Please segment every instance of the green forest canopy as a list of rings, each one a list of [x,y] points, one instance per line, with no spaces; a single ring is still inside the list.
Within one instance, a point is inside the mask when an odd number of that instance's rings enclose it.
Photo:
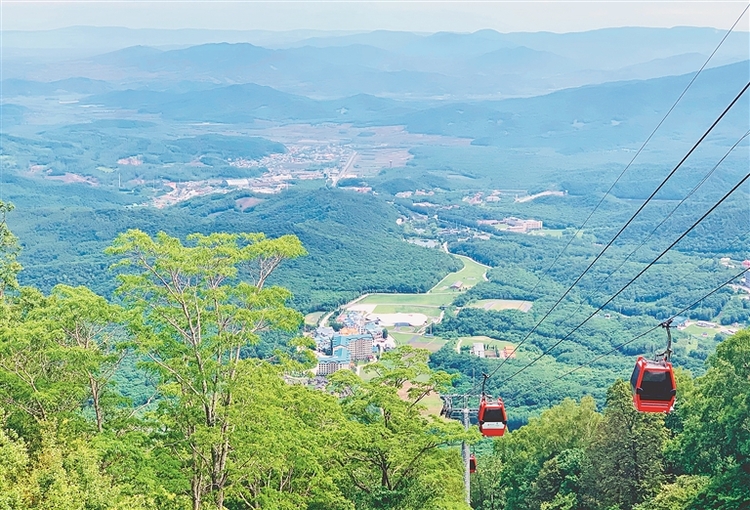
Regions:
[[[347,371],[335,373],[324,391],[286,382],[285,374],[299,373],[309,362],[277,352],[269,359],[242,357],[242,348],[257,341],[264,330],[297,330],[302,315],[285,305],[291,293],[268,283],[270,274],[283,262],[306,253],[296,236],[267,237],[262,234],[194,234],[184,241],[161,233],[153,237],[136,229],[120,234],[107,250],[120,276],[116,296],[111,303],[85,287],[55,286],[49,294],[15,283],[17,249],[14,238],[2,221],[3,294],[0,303],[0,388],[3,396],[0,435],[0,506],[9,509],[212,509],[225,508],[392,509],[464,508],[458,442],[479,440],[476,430],[465,431],[458,423],[422,415],[421,399],[432,391],[447,390],[454,376],[428,368],[428,352],[403,346],[369,367],[374,377],[364,380]],[[678,373],[679,397],[675,411],[667,416],[636,413],[626,383],[619,381],[608,388],[605,410],[598,413],[591,398],[565,401],[498,440],[477,443],[478,473],[473,476],[472,508],[488,509],[535,508],[647,509],[747,508],[750,465],[747,429],[750,412],[750,331],[744,330],[720,343],[705,375],[693,380],[687,372]],[[129,352],[140,357],[135,367],[154,382],[154,396],[139,408],[121,394],[115,378]]]

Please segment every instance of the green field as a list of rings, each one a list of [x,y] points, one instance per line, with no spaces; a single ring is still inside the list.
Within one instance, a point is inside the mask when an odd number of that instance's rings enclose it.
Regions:
[[[432,306],[437,307],[450,304],[457,294],[448,292],[449,293],[412,294],[372,294],[357,302],[357,304],[399,305]]]
[[[451,291],[450,286],[459,281],[463,283],[464,288],[471,287],[484,280],[484,274],[488,268],[475,262],[468,257],[455,255],[462,260],[464,265],[462,269],[454,273],[449,274],[427,293],[421,294],[387,294],[381,293],[369,295],[358,301],[356,305],[376,305],[373,312],[377,314],[412,313],[420,313],[434,319],[440,316],[442,307],[449,306],[460,291]],[[429,337],[418,334],[425,329],[421,327],[393,327],[387,329],[398,345],[410,345],[416,348],[424,348],[434,353],[446,344],[448,340],[438,337]],[[528,303],[529,308],[531,303],[519,301],[509,301],[506,307],[519,306]],[[486,345],[498,341],[484,337]],[[504,342],[499,348],[504,347]]]
[[[318,323],[320,319],[324,314],[324,312],[315,312],[305,315],[304,321],[306,325],[311,326],[316,326]]]
[[[457,282],[461,282],[464,288],[469,288],[474,286],[484,280],[484,275],[488,268],[478,263],[467,257],[459,255],[454,255],[464,262],[464,267],[457,272],[449,274],[429,291],[430,293],[450,291],[450,286]]]
[[[481,308],[487,310],[518,310],[523,312],[527,312],[532,308],[533,303],[529,301],[496,299],[487,299],[483,300],[479,300],[468,305],[469,307],[476,308]]]
[[[392,336],[395,340],[397,345],[407,345],[411,341],[412,337],[417,336],[415,333],[389,331],[390,336]]]
[[[397,345],[409,345],[416,348],[421,348],[429,350],[431,352],[436,352],[446,344],[447,340],[435,336],[429,337],[409,332],[390,332],[390,334],[395,340]]]
[[[432,317],[439,317],[441,311],[438,306],[430,305],[430,306],[414,304],[381,304],[376,306],[374,313],[379,314],[408,313],[420,313]]]
[[[437,393],[431,393],[422,400],[420,404],[426,407],[425,413],[429,415],[433,415],[438,416],[442,408],[442,400]]]
[[[412,337],[411,341],[408,341],[408,345],[417,348],[426,349],[432,352],[436,352],[446,344],[448,340],[438,337],[427,337],[421,336],[416,338]]]
[[[703,333],[706,333],[706,336],[713,338],[714,335],[719,332],[719,328],[710,328],[700,327],[694,324],[692,324],[680,331],[698,337],[703,337]]]

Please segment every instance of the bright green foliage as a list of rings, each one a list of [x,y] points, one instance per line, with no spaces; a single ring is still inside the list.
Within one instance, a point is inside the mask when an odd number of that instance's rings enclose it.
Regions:
[[[248,360],[239,366],[234,395],[235,404],[230,410],[230,417],[234,424],[230,439],[234,449],[227,461],[232,483],[227,492],[226,505],[230,508],[272,508],[282,510],[293,510],[305,507],[348,510],[354,507],[344,498],[335,483],[336,464],[342,456],[339,446],[345,419],[334,396],[302,386],[287,384],[282,378],[279,368],[262,361]]]
[[[750,396],[750,330],[745,329],[726,339],[717,348],[716,353],[709,358],[709,369],[704,376],[695,381],[695,388],[678,412],[683,421],[684,429],[669,446],[675,462],[689,473],[713,476],[713,480],[697,498],[692,508],[704,508],[720,506],[724,508],[743,508],[750,499]]]
[[[24,288],[18,297],[8,304],[10,320],[0,328],[0,387],[8,412],[15,416],[23,415],[23,419],[39,423],[46,421],[56,416],[70,417],[81,408],[86,392],[86,382],[76,364],[78,360],[77,352],[65,346],[64,335],[48,315],[50,299],[43,296],[37,290]]]
[[[12,434],[0,429],[0,510],[155,510],[169,507],[159,506],[156,499],[142,495],[130,495],[125,493],[120,486],[114,483],[112,478],[102,470],[98,453],[82,439],[60,436],[52,429],[61,427],[43,427],[40,448],[30,456],[26,445],[22,440],[14,438]]]
[[[57,417],[75,418],[80,421],[83,412],[90,407],[93,411],[96,429],[101,431],[104,425],[105,408],[115,404],[109,383],[120,360],[122,351],[115,339],[114,328],[120,317],[120,310],[84,287],[73,288],[61,285],[55,288],[50,296],[45,297],[33,289],[23,288],[18,296],[6,301],[9,321],[4,325],[0,324],[0,386],[4,391],[8,411],[17,416],[24,415],[21,419],[41,423]]]
[[[674,483],[667,484],[662,486],[658,494],[650,500],[635,506],[633,510],[683,510],[693,501],[697,494],[707,486],[709,481],[707,477],[683,475],[676,478]]]
[[[58,285],[53,290],[43,317],[49,329],[55,331],[57,344],[69,353],[72,367],[81,379],[86,380],[86,400],[90,399],[95,418],[97,431],[102,432],[105,421],[105,410],[112,410],[117,403],[117,396],[111,386],[111,381],[125,353],[122,335],[119,326],[122,320],[122,309],[111,304],[85,287],[73,287]]]
[[[502,437],[495,442],[495,455],[500,459],[501,469],[495,472],[495,484],[500,491],[492,496],[476,494],[482,500],[474,500],[475,509],[498,508],[485,502],[496,500],[500,495],[507,509],[539,508],[542,502],[557,497],[562,500],[572,498],[574,502],[580,492],[580,472],[582,468],[581,449],[586,447],[594,438],[602,418],[596,411],[594,400],[586,396],[580,403],[567,399],[557,406],[542,413],[540,417],[531,419],[527,425]]]
[[[588,476],[589,500],[598,502],[600,507],[617,506],[626,510],[657,493],[664,480],[664,464],[662,450],[667,439],[667,430],[664,424],[664,414],[639,413],[633,405],[630,386],[622,380],[618,380],[607,392],[607,406],[604,411],[604,418],[588,449],[588,454],[591,466]]]
[[[709,360],[709,369],[705,375],[696,381],[695,391],[680,413],[685,419],[685,432],[679,436],[679,443],[685,455],[680,461],[690,473],[703,474],[714,474],[734,465],[750,465],[750,380],[750,330],[743,330],[725,340],[717,348],[716,352]]]
[[[538,474],[537,480],[532,484],[531,496],[529,500],[530,505],[535,508],[538,503],[540,510],[568,510],[581,507],[581,503],[579,494],[582,486],[582,475],[587,459],[585,453],[582,449],[569,449],[545,462]]]
[[[463,439],[476,440],[476,431],[467,433],[459,423],[445,421],[432,416],[424,416],[419,402],[431,392],[446,388],[452,378],[443,372],[431,373],[427,365],[428,351],[405,346],[383,355],[380,361],[366,368],[376,376],[366,382],[349,372],[337,372],[332,378],[336,390],[346,395],[342,403],[344,412],[349,421],[342,438],[340,462],[344,492],[361,509],[388,508],[410,509],[431,508],[439,509],[464,508],[461,462],[457,450],[446,450],[441,447],[455,444]]]
[[[29,462],[28,455],[23,441],[14,437],[14,434],[7,432],[0,427],[0,510],[8,510],[20,508],[22,495],[20,484],[25,470]]]
[[[504,510],[505,506],[505,499],[506,487],[504,487],[504,479],[500,476],[503,470],[504,464],[497,455],[480,454],[476,455],[477,469],[476,473],[471,476],[471,494],[472,508],[480,510]]]
[[[17,289],[18,285],[16,278],[17,274],[21,271],[22,267],[16,260],[20,252],[20,247],[17,239],[7,226],[6,221],[6,214],[14,209],[12,204],[0,201],[0,299],[5,294],[7,290]]]
[[[157,375],[162,396],[159,417],[168,431],[168,443],[173,444],[173,453],[182,463],[190,479],[190,491],[194,510],[201,508],[205,498],[222,509],[227,486],[231,483],[229,470],[236,447],[232,434],[237,424],[235,393],[243,365],[241,355],[243,347],[257,342],[259,333],[273,329],[294,330],[302,323],[302,314],[284,306],[292,293],[279,287],[265,287],[264,283],[283,260],[304,255],[305,251],[296,237],[290,235],[268,240],[263,234],[195,234],[188,237],[188,246],[162,232],[153,238],[140,231],[130,230],[117,238],[107,252],[122,258],[116,266],[130,271],[120,275],[121,286],[117,290],[130,311],[129,324],[138,351],[149,359],[149,369]]]

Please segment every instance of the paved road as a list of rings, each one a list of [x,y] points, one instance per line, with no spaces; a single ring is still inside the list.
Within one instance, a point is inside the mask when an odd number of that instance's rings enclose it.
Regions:
[[[342,169],[337,175],[332,177],[332,181],[334,188],[338,182],[346,173],[350,167],[353,163],[358,154],[356,150],[348,160]]]

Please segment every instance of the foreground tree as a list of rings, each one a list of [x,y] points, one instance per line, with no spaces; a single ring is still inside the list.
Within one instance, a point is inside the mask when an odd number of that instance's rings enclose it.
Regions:
[[[1,300],[7,291],[13,289],[17,289],[18,284],[16,277],[22,268],[17,259],[20,249],[17,239],[7,226],[6,219],[7,213],[13,210],[13,204],[0,201],[0,298]]]
[[[664,415],[652,413],[640,413],[633,406],[630,385],[619,379],[608,391],[604,418],[588,450],[590,466],[585,477],[589,504],[596,507],[607,508],[614,506],[626,510],[656,494],[665,480],[663,451],[667,438]]]
[[[445,421],[433,416],[426,416],[421,402],[432,393],[448,387],[452,377],[445,372],[431,372],[427,365],[429,351],[403,346],[398,349],[385,353],[379,362],[368,366],[365,370],[374,375],[368,382],[347,371],[337,372],[333,377],[335,390],[345,396],[342,403],[345,414],[349,419],[342,441],[340,462],[344,492],[361,509],[382,508],[416,509],[429,508],[465,508],[462,481],[462,466],[458,450],[444,448],[465,439],[476,440],[476,431],[466,432],[459,423]]]
[[[713,479],[695,497],[688,508],[714,508],[737,509],[747,508],[750,497],[750,330],[744,329],[724,340],[708,360],[709,368],[705,375],[695,380],[695,389],[678,412],[683,420],[684,430],[676,438],[671,448],[676,451],[676,461],[687,473],[695,475],[709,475]]]
[[[228,468],[233,481],[227,490],[226,507],[231,508],[294,510],[302,508],[324,510],[353,510],[353,504],[345,498],[336,484],[339,462],[343,455],[340,448],[342,435],[346,422],[337,398],[327,393],[284,381],[280,367],[261,360],[249,359],[242,362],[248,366],[239,367],[234,394],[236,405],[230,410],[233,428],[230,438],[233,449]]]
[[[87,422],[86,411],[93,410],[96,431],[103,432],[106,406],[116,403],[108,397],[115,396],[110,383],[124,351],[115,339],[115,330],[120,317],[120,310],[84,287],[75,288],[61,285],[54,288],[52,293],[46,297],[34,289],[24,288],[12,299],[6,302],[7,322],[0,325],[0,387],[6,408],[16,423],[30,432],[56,420]]]
[[[603,417],[596,411],[595,401],[590,397],[584,397],[580,403],[568,398],[558,405],[529,420],[528,424],[494,442],[495,457],[500,468],[482,475],[482,487],[494,487],[494,491],[477,489],[474,493],[473,503],[475,508],[486,510],[501,508],[512,509],[567,508],[581,508],[582,470],[586,461],[584,451],[596,435]]]
[[[301,314],[285,306],[292,293],[282,288],[265,285],[267,279],[282,261],[306,254],[301,244],[293,235],[268,240],[263,234],[192,234],[186,243],[160,232],[155,238],[137,230],[131,230],[118,236],[107,252],[121,259],[114,267],[122,269],[118,293],[130,311],[129,324],[138,351],[148,359],[148,368],[157,375],[162,396],[158,412],[166,432],[165,439],[188,473],[193,510],[204,508],[204,501],[213,508],[223,508],[227,488],[231,482],[232,456],[238,446],[231,441],[237,418],[235,395],[238,377],[251,366],[242,363],[242,347],[258,342],[260,332],[277,329],[292,331],[297,329],[302,320]]]

